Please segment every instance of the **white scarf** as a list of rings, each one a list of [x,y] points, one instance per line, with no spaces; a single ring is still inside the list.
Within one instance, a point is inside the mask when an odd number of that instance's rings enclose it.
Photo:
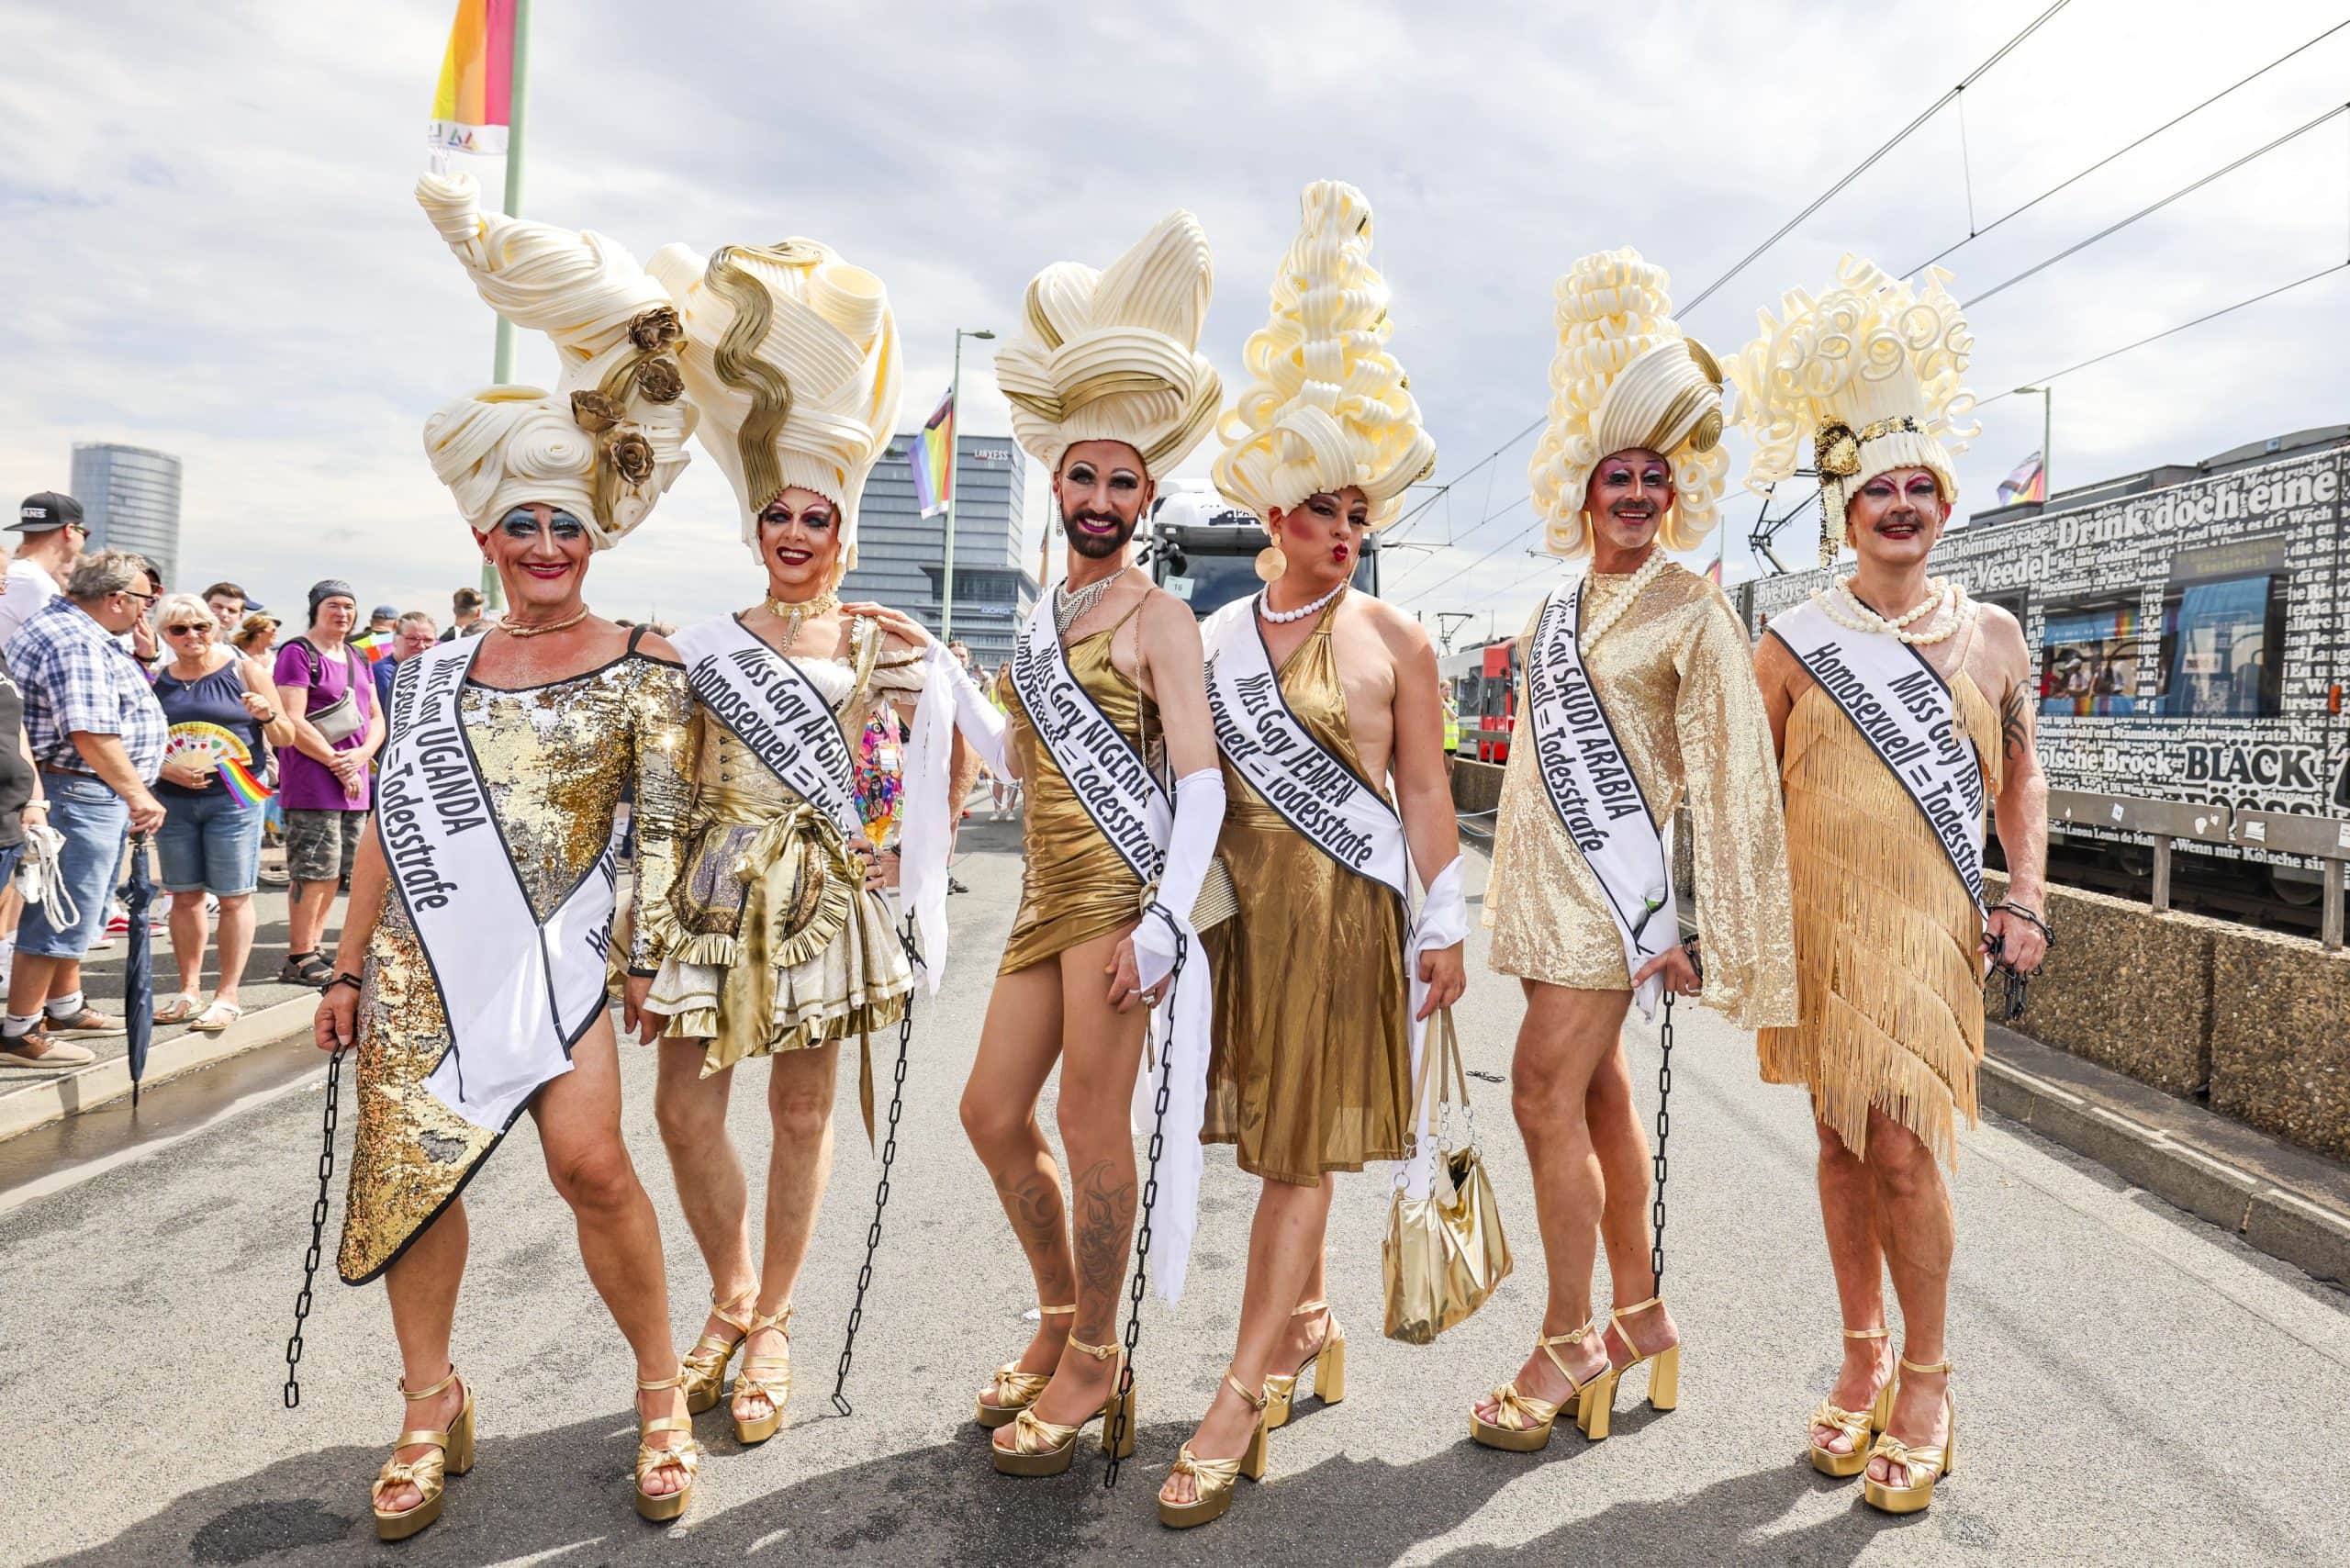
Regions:
[[[487,639],[468,638],[440,645],[401,664],[396,679],[387,746],[377,787],[376,826],[391,880],[416,931],[449,1023],[451,1045],[426,1081],[427,1088],[454,1113],[476,1126],[504,1131],[542,1085],[570,1070],[570,1051],[602,1013],[621,827],[608,823],[609,842],[594,865],[543,923],[535,914],[503,834],[458,710],[467,671]]]
[[[1852,723],[1916,804],[1979,913],[1984,904],[1985,788],[1980,756],[1960,717],[1950,686],[1914,647],[1888,633],[1859,632],[1840,625],[1813,601],[1774,617],[1768,629],[1800,662],[1827,696]]]
[[[1531,759],[1548,797],[1599,885],[1616,918],[1629,975],[1680,942],[1679,920],[1671,873],[1670,825],[1658,825],[1581,658],[1579,637],[1582,598],[1587,577],[1558,585],[1545,601],[1528,658],[1528,716],[1533,742]],[[1638,988],[1635,997],[1645,1017],[1652,1018],[1663,981],[1660,971]]]

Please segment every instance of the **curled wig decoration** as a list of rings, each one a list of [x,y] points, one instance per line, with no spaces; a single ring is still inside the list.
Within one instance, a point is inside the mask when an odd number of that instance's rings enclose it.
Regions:
[[[1359,487],[1370,502],[1370,523],[1374,530],[1394,520],[1404,490],[1433,469],[1436,453],[1402,367],[1388,349],[1390,290],[1371,261],[1372,209],[1360,190],[1338,181],[1316,181],[1303,191],[1301,226],[1273,278],[1269,320],[1248,337],[1242,355],[1250,382],[1218,425],[1224,448],[1212,467],[1214,483],[1226,498],[1262,518],[1292,509],[1310,496]]]
[[[1745,479],[1746,487],[1762,492],[1809,464],[1819,478],[1823,515],[1822,560],[1830,561],[1846,538],[1846,511],[1852,496],[1875,476],[1899,468],[1922,467],[1936,475],[1945,504],[1954,504],[1959,490],[1953,459],[1981,429],[1967,420],[1976,399],[1960,382],[1972,356],[1973,337],[1942,268],[1927,268],[1916,287],[1849,253],[1841,261],[1835,284],[1817,297],[1797,288],[1784,295],[1778,315],[1759,311],[1760,330],[1729,368],[1740,399],[1738,416],[1756,445]]]
[[[1583,256],[1560,279],[1555,290],[1556,350],[1550,365],[1549,418],[1528,465],[1533,504],[1544,526],[1544,548],[1556,555],[1576,555],[1591,548],[1583,510],[1591,474],[1602,461],[1618,452],[1643,448],[1665,458],[1672,467],[1676,504],[1660,525],[1658,540],[1669,551],[1691,550],[1715,528],[1729,461],[1719,448],[1723,374],[1711,354],[1671,318],[1668,274],[1628,247]]]

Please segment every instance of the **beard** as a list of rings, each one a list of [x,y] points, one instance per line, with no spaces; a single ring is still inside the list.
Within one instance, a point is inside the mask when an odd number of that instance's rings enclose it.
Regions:
[[[1072,549],[1086,558],[1099,560],[1113,557],[1128,544],[1138,528],[1139,517],[1130,521],[1119,519],[1113,513],[1080,512],[1077,522],[1109,523],[1116,532],[1107,534],[1086,533],[1064,514],[1061,521],[1064,532]]]

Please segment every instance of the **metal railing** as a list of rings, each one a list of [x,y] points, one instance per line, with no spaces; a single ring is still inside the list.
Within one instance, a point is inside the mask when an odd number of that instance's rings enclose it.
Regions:
[[[2154,856],[2150,907],[2155,913],[2170,911],[2174,846],[2180,841],[2307,857],[2321,861],[2322,895],[2321,943],[2328,951],[2344,946],[2344,896],[2345,862],[2350,862],[2350,822],[2311,815],[2232,809],[2229,806],[2050,790],[2048,810],[2052,826],[2091,827],[2142,835],[2151,842]]]

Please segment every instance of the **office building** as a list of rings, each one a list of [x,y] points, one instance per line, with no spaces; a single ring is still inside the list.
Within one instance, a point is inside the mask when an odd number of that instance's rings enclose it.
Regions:
[[[1038,585],[1023,562],[1025,456],[1009,436],[960,435],[953,633],[968,644],[977,665],[990,671],[1010,656],[1018,628],[1034,605]],[[865,486],[859,514],[859,563],[839,589],[844,599],[871,599],[915,616],[934,634],[941,630],[946,512],[924,518],[918,510],[909,454],[914,436],[895,435]]]
[[[162,567],[167,589],[185,589],[178,574],[182,468],[179,458],[161,452],[121,444],[76,442],[73,449],[70,492],[81,502],[90,533],[85,548],[90,551],[111,548],[134,551],[153,559]]]

